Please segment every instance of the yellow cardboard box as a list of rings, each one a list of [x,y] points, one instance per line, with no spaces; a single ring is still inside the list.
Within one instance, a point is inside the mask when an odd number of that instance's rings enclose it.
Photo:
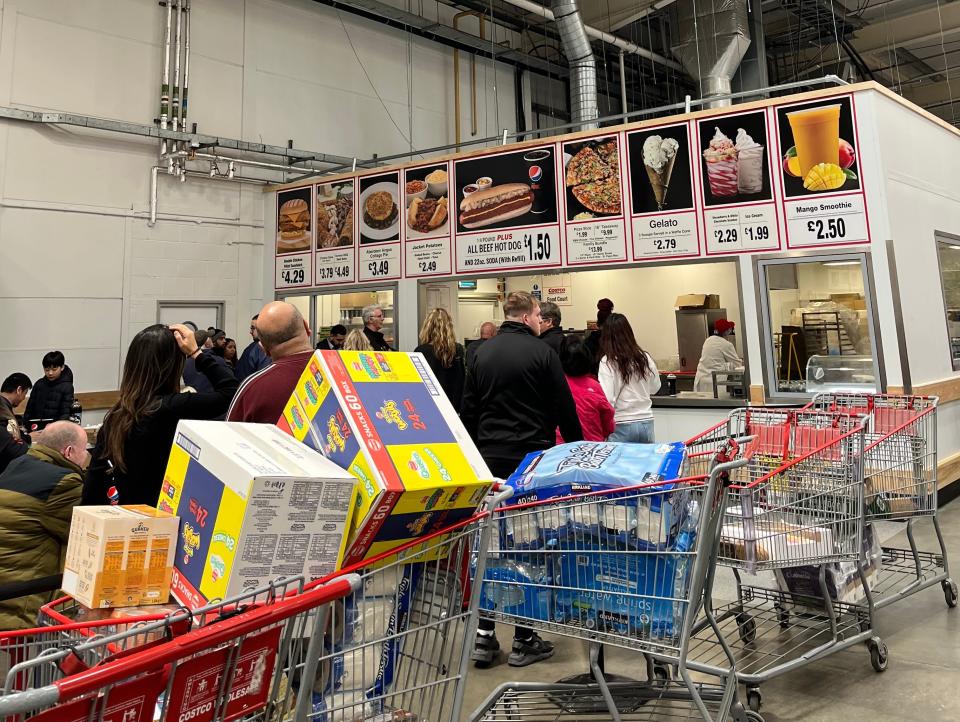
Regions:
[[[357,477],[344,564],[355,563],[432,532],[439,531],[472,515],[492,484],[492,475],[421,354],[394,352],[353,352],[317,351],[308,364],[277,425]]]
[[[333,572],[342,552],[345,527],[354,485],[353,477],[311,449],[302,446],[272,425],[184,420],[178,424],[157,507],[177,513],[182,518],[172,579],[174,596],[192,609],[202,606],[207,602],[231,597],[283,577],[305,577],[308,581]]]
[[[179,525],[178,517],[143,505],[127,506],[91,506],[74,508],[67,548],[62,589],[86,607],[93,608],[163,604],[169,600],[171,577]]]

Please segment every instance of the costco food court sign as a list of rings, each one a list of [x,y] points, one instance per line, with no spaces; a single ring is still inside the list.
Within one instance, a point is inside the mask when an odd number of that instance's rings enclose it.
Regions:
[[[626,263],[870,243],[870,234],[854,93],[779,98],[769,103],[644,122],[616,130],[566,136],[552,142],[507,146],[279,191],[276,200],[276,289],[289,289],[392,280],[515,271],[542,272]],[[569,303],[569,288],[559,284],[553,293],[544,285],[544,300]]]

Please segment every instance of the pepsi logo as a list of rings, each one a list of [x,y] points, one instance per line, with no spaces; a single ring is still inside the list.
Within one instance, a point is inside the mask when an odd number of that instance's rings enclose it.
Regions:
[[[531,165],[528,170],[528,173],[530,181],[535,182],[539,181],[542,177],[543,174],[542,169],[539,165]]]

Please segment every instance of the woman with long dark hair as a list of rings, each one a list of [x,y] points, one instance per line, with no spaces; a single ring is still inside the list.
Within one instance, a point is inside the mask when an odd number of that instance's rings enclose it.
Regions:
[[[444,308],[434,308],[425,318],[420,331],[419,338],[420,344],[414,350],[423,354],[455,410],[459,413],[463,395],[465,380],[465,355],[463,347],[457,343],[451,317]]]
[[[156,324],[141,331],[132,340],[125,359],[119,399],[106,416],[98,435],[83,494],[83,504],[109,504],[108,490],[114,486],[119,494],[119,503],[156,505],[177,425],[181,419],[217,419],[225,414],[239,384],[227,365],[200,351],[193,332],[185,326]],[[194,359],[198,371],[206,376],[214,390],[208,393],[180,393],[181,378],[186,357]]]
[[[601,358],[599,368],[598,379],[608,400],[614,409],[615,430],[607,440],[612,441],[654,443],[654,424],[651,398],[659,389],[661,384],[658,370],[651,356],[639,346],[627,318],[623,314],[612,313],[603,324],[600,342]]]

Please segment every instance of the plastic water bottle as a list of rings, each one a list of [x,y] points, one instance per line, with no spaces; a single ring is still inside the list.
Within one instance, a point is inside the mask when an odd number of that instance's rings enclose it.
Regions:
[[[112,486],[108,489],[107,494],[111,506],[117,506],[119,503],[119,495],[118,491],[115,486]]]
[[[695,547],[700,513],[700,503],[696,500],[691,498],[686,504],[684,510],[685,514],[673,546],[676,552],[673,597],[678,600],[688,600],[689,596],[687,580],[691,557],[691,552]],[[677,601],[673,603],[673,618],[674,622],[671,637],[678,635],[682,625],[687,606],[687,602]]]

